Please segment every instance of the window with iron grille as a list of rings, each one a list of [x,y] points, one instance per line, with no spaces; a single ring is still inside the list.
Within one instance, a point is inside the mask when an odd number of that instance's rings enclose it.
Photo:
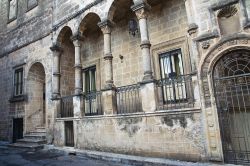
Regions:
[[[84,74],[84,89],[85,107],[85,115],[88,116],[94,115],[98,115],[102,114],[101,99],[101,92],[98,92],[96,89],[96,66],[92,66],[83,70]]]
[[[20,69],[16,69],[14,73],[14,96],[18,96],[23,95],[23,68],[18,68]]]
[[[17,0],[9,0],[8,3],[8,21],[10,22],[16,19],[17,17]]]
[[[160,72],[161,80],[163,84],[162,88],[163,102],[165,103],[181,101],[186,99],[187,95],[186,96],[186,91],[185,80],[182,79],[183,74],[184,76],[184,71],[182,57],[181,49],[177,49],[159,55]]]

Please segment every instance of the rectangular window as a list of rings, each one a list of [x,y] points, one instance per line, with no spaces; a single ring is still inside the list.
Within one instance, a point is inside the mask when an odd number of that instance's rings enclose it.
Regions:
[[[17,0],[9,0],[8,16],[8,20],[11,21],[15,20],[17,16]]]
[[[14,96],[18,96],[23,94],[23,68],[19,68],[21,69],[16,69],[14,73]]]
[[[91,92],[96,91],[96,67],[94,66],[95,67],[91,67],[84,70],[85,74],[85,92],[87,93]]]
[[[85,85],[84,91],[85,93],[85,114],[86,116],[97,115],[102,114],[101,106],[100,105],[101,95],[96,90],[96,66],[95,66],[88,68],[84,70],[85,79],[84,77],[85,83],[84,81]]]
[[[36,0],[27,0],[27,10],[31,10],[32,9],[38,5],[38,1]]]
[[[181,78],[184,74],[183,64],[182,57],[181,48],[176,50],[171,51],[161,54],[159,58],[161,79],[163,83],[162,89],[163,95],[163,99],[164,103],[168,103],[180,101],[186,99],[186,89],[185,80]]]

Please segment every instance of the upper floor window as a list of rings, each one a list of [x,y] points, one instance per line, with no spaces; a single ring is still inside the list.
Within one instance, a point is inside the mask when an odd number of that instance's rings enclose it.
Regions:
[[[19,96],[23,94],[23,68],[18,68],[20,69],[16,69],[14,73],[14,96]]]
[[[31,10],[32,9],[38,5],[38,1],[36,0],[27,0],[27,10]]]
[[[9,22],[15,20],[17,16],[17,0],[9,0],[8,17]]]

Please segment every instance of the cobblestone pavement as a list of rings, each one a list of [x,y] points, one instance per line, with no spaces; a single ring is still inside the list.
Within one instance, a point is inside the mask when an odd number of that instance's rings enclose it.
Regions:
[[[19,149],[9,148],[5,146],[0,146],[0,166],[125,166],[125,164],[121,164],[112,162],[95,160],[94,159],[86,158],[81,156],[69,155],[58,151],[52,150],[41,150],[36,152],[28,151],[30,150]],[[127,163],[126,166],[128,166]]]

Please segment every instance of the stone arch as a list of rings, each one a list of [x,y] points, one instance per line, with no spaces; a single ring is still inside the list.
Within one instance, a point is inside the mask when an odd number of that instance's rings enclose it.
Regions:
[[[69,26],[65,26],[59,31],[58,35],[56,39],[56,43],[60,45],[61,45],[61,42],[62,44],[65,39],[65,35],[68,33],[72,33],[71,34],[73,33],[71,28]]]
[[[213,71],[215,65],[218,60],[224,55],[231,51],[241,49],[245,49],[249,50],[250,36],[244,35],[234,35],[225,39],[225,38],[220,41],[215,45],[204,55],[201,58],[198,69],[198,73],[201,95],[202,105],[206,119],[208,128],[209,128],[207,142],[208,140],[208,150],[212,158],[216,158],[223,161],[223,155],[221,138],[219,126],[218,112],[217,109],[215,96],[214,92]]]
[[[78,31],[83,34],[84,33],[86,32],[84,31],[96,31],[94,30],[99,29],[99,26],[96,24],[101,21],[101,19],[99,15],[97,13],[93,12],[88,12],[83,18],[83,20],[82,18],[78,27]]]
[[[119,7],[120,4],[125,3],[131,3],[131,6],[136,3],[140,3],[136,1],[140,1],[140,2],[144,0],[129,0],[131,1],[125,0],[114,0],[110,2],[107,6],[106,11],[107,11],[105,17],[104,15],[105,20],[112,20],[113,22],[114,16],[114,15],[117,9],[122,9],[122,7]]]
[[[38,127],[45,127],[46,119],[46,76],[45,69],[42,63],[38,62],[34,62],[30,67],[28,71],[27,78],[26,86],[27,88],[27,103],[25,115],[25,131],[28,132],[33,131]]]

